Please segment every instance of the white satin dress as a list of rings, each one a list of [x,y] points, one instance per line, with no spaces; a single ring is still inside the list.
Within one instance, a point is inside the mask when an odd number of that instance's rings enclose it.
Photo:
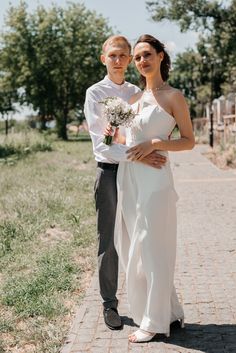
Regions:
[[[167,152],[163,152],[167,157],[167,164],[159,170],[137,162],[120,162],[117,177],[118,197],[117,212],[115,228],[115,244],[122,267],[126,274],[127,293],[130,312],[135,323],[139,325],[141,329],[152,332],[169,334],[170,323],[184,317],[183,309],[178,300],[174,285],[174,274],[176,254],[176,202],[178,198],[174,186],[172,173]],[[154,138],[167,140],[176,123],[174,118],[159,106],[144,102],[141,112],[134,119],[134,125],[126,130],[126,143],[129,147]],[[132,108],[138,109],[135,103]]]

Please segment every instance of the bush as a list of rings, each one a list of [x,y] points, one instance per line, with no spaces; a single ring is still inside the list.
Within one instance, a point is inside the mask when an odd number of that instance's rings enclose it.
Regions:
[[[15,156],[18,160],[19,159],[31,153],[34,153],[40,151],[52,151],[52,145],[51,141],[44,136],[36,132],[29,131],[31,132],[20,133],[16,134],[12,134],[6,137],[0,137],[0,158],[5,159],[11,156]]]
[[[0,224],[0,255],[1,257],[12,250],[12,244],[16,238],[22,238],[23,236],[23,229],[20,225],[10,221],[4,221],[3,224]]]

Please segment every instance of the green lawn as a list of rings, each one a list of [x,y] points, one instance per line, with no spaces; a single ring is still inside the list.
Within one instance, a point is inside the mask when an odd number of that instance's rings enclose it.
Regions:
[[[6,141],[0,141],[2,156],[0,160],[0,311],[0,352],[17,352],[29,352],[46,353],[58,352],[71,323],[73,309],[81,300],[92,273],[96,264],[96,247],[95,214],[93,196],[93,188],[95,172],[95,166],[90,141],[82,141],[64,142],[49,140],[43,142],[44,137],[40,137],[41,141],[37,148],[32,148],[34,137],[27,148],[24,144],[25,153],[7,155]]]

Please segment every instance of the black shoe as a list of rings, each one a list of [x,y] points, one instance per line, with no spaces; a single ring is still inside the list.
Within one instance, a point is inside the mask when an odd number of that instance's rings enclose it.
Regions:
[[[173,321],[170,325],[170,327],[174,329],[175,328],[184,328],[184,319],[180,319]]]
[[[118,313],[117,309],[113,308],[104,308],[103,312],[104,318],[105,323],[108,328],[114,330],[118,330],[122,328],[122,324],[121,319]]]

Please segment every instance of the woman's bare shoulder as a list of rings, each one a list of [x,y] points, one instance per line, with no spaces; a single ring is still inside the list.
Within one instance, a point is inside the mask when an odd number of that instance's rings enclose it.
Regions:
[[[182,92],[181,90],[173,87],[170,87],[169,101],[171,106],[173,110],[179,110],[187,108],[187,104],[188,105],[183,93]]]
[[[142,91],[139,92],[130,97],[129,102],[129,104],[133,104],[138,101],[141,97],[143,93]]]
[[[183,93],[181,92],[182,91],[169,85],[169,93],[170,93],[172,97],[178,98],[179,97],[183,97]]]

